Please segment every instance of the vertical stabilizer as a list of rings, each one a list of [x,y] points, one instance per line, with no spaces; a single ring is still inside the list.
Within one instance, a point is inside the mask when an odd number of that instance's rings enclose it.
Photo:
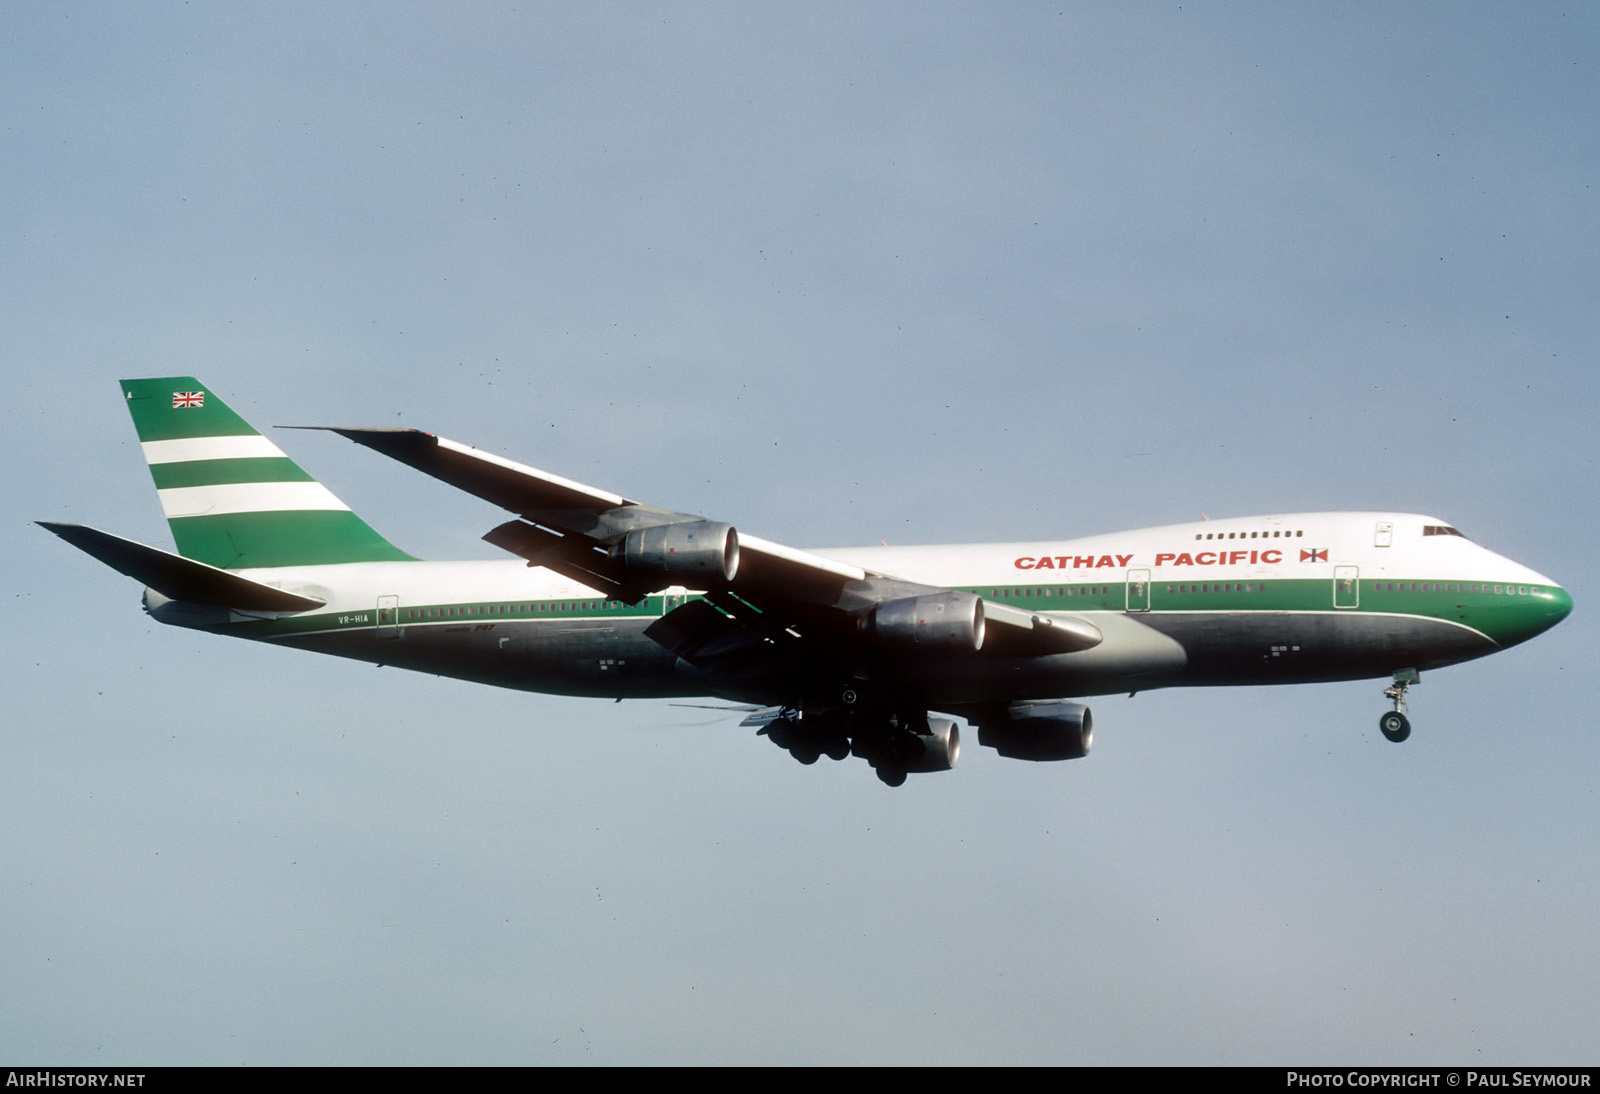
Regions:
[[[224,569],[412,559],[378,533],[192,376],[120,381],[179,553],[185,557]]]

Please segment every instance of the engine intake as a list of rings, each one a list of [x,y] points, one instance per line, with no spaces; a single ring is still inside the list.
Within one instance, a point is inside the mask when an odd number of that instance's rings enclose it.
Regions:
[[[878,639],[890,645],[923,650],[958,652],[975,652],[983,646],[985,627],[982,599],[973,594],[953,591],[886,601],[874,607],[871,617],[871,629]]]
[[[707,521],[693,521],[654,526],[630,531],[612,553],[624,562],[630,580],[656,583],[651,590],[677,584],[692,588],[706,588],[733,580],[738,568],[739,548],[737,532],[732,525]]]

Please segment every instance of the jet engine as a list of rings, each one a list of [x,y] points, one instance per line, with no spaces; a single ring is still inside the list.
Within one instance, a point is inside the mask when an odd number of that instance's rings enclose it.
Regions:
[[[953,769],[959,756],[960,734],[956,723],[947,719],[908,714],[893,718],[880,726],[859,725],[850,742],[851,752],[869,763],[883,781],[894,786],[902,785],[907,774],[939,772]]]
[[[1093,724],[1090,709],[1081,704],[1064,700],[1012,703],[1002,716],[992,721],[986,720],[979,726],[979,742],[1008,758],[1045,761],[1081,758],[1087,754],[1092,744]]]
[[[956,723],[948,719],[928,718],[926,731],[914,734],[923,747],[921,756],[908,763],[905,769],[911,773],[926,773],[953,769],[959,756],[960,746],[960,734]]]
[[[982,649],[985,627],[982,599],[970,593],[950,591],[941,593],[883,601],[875,606],[870,617],[870,631],[888,645],[929,651],[972,652]]]
[[[675,584],[694,589],[704,589],[732,581],[738,569],[739,546],[737,532],[731,525],[701,520],[658,525],[630,531],[611,553],[625,564],[629,579],[660,583],[657,588]]]

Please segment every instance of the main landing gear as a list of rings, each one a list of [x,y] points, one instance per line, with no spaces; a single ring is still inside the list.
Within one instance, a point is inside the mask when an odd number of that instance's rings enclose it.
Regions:
[[[813,764],[824,754],[838,761],[852,754],[867,761],[882,782],[892,787],[902,786],[909,774],[949,770],[956,764],[960,747],[960,731],[954,720],[931,716],[919,706],[892,705],[872,695],[870,688],[853,681],[842,685],[835,701],[787,707],[764,724],[760,732],[803,764]]]
[[[1406,713],[1406,694],[1409,687],[1420,682],[1420,675],[1414,668],[1394,672],[1394,684],[1384,689],[1384,695],[1394,702],[1394,710],[1386,713],[1380,718],[1380,730],[1387,740],[1396,743],[1404,742],[1412,732]]]

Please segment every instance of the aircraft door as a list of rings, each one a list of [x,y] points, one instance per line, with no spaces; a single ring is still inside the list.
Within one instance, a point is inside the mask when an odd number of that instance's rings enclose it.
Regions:
[[[1357,566],[1349,565],[1335,566],[1334,587],[1334,607],[1340,609],[1352,609],[1359,607],[1359,571]]]
[[[399,610],[399,599],[397,595],[387,595],[378,597],[376,616],[377,623],[376,634],[377,639],[397,639],[401,637]]]
[[[1376,523],[1374,537],[1374,545],[1378,547],[1388,547],[1392,545],[1393,529],[1392,522],[1385,521]]]
[[[1150,571],[1146,569],[1136,569],[1127,571],[1126,611],[1131,612],[1150,611]]]

